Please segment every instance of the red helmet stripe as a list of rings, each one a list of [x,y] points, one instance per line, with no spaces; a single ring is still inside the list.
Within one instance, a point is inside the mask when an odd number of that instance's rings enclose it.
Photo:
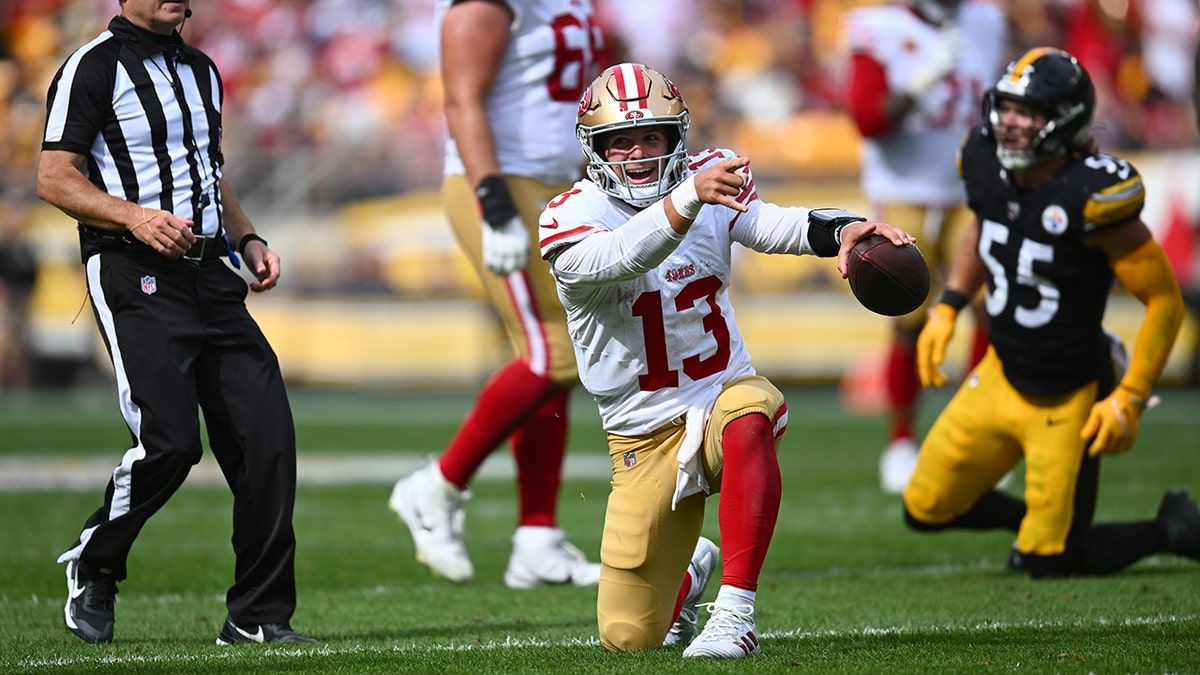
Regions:
[[[647,75],[642,64],[626,63],[615,67],[614,74],[616,89],[615,96],[620,106],[620,110],[627,111],[631,105],[637,108],[648,108]]]

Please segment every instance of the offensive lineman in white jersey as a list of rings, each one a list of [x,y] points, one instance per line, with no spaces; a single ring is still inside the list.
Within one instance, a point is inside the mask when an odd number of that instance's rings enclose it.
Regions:
[[[906,232],[838,210],[785,207],[759,201],[747,158],[720,148],[687,155],[688,108],[674,85],[660,73],[641,64],[625,63],[606,69],[584,93],[579,105],[577,135],[588,160],[588,177],[551,202],[540,218],[540,252],[549,262],[567,317],[582,383],[595,397],[609,441],[613,476],[602,541],[598,607],[599,637],[607,650],[624,651],[687,643],[697,628],[697,606],[716,565],[717,546],[700,536],[706,495],[720,491],[722,583],[704,630],[683,650],[683,657],[736,658],[759,653],[753,614],[758,579],[779,511],[781,489],[776,447],[787,423],[786,405],[780,391],[753,369],[728,296],[732,244],[762,252],[835,256],[844,275],[848,252],[858,240],[876,231],[902,246],[915,240]]]
[[[860,185],[875,217],[916,234],[922,242],[921,249],[939,284],[959,239],[972,221],[954,159],[964,134],[977,122],[980,98],[1002,69],[1006,36],[1006,22],[1000,8],[988,0],[898,0],[892,4],[855,10],[848,14],[846,37],[851,56],[847,102],[850,113],[864,139]],[[880,483],[885,492],[898,495],[904,488],[915,464],[918,444],[912,439],[920,388],[916,373],[915,344],[929,307],[928,302],[910,314],[892,320],[892,341],[884,370],[889,411],[889,444],[880,459]],[[987,335],[980,320],[970,360],[974,365],[987,349]]]
[[[599,564],[589,562],[556,525],[556,510],[568,430],[568,394],[578,381],[564,314],[545,262],[536,256],[535,222],[546,203],[581,176],[583,168],[572,135],[578,98],[597,71],[596,60],[603,41],[589,0],[438,0],[442,80],[448,130],[442,196],[455,235],[506,329],[517,355],[485,383],[475,404],[438,459],[396,483],[387,504],[411,530],[417,558],[437,574],[458,583],[472,581],[475,572],[463,542],[464,503],[469,496],[468,483],[488,456],[508,440],[515,460],[519,511],[512,553],[503,579],[508,587],[525,589],[547,584],[597,584]]]

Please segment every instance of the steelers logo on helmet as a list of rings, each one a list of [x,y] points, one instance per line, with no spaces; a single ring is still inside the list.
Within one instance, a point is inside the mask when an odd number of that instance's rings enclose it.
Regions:
[[[588,163],[587,174],[600,190],[637,208],[644,208],[662,198],[683,180],[686,164],[686,140],[690,117],[686,104],[675,85],[657,70],[639,63],[622,63],[605,69],[589,86],[582,96],[577,119],[576,134]],[[661,157],[611,162],[604,156],[599,142],[605,134],[616,131],[658,124],[666,128],[669,152]],[[627,164],[647,162],[657,160],[658,180],[648,184],[630,185],[625,182],[623,166]]]
[[[1007,149],[997,142],[997,157],[1003,167],[1011,170],[1028,168],[1065,154],[1085,143],[1095,109],[1095,89],[1087,72],[1072,55],[1060,49],[1048,47],[1039,47],[1027,51],[1011,62],[993,88],[986,94],[982,119],[998,140],[1001,119],[997,106],[999,100],[1009,100],[1032,108],[1047,117],[1046,124],[1039,130],[1026,148],[1018,150]]]

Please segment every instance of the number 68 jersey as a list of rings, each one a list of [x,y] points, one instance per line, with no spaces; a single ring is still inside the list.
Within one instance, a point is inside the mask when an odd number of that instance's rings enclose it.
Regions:
[[[971,209],[977,214],[979,231],[978,254],[987,271],[986,306],[991,340],[1002,362],[1007,379],[1019,390],[1030,395],[1052,395],[1069,392],[1101,376],[1110,363],[1102,322],[1115,275],[1102,251],[1084,245],[1085,235],[1099,229],[1123,224],[1139,218],[1144,202],[1144,188],[1140,175],[1128,161],[1106,154],[1072,158],[1069,163],[1033,190],[1015,188],[998,162],[994,137],[981,128],[972,132],[962,147],[959,164]]]
[[[582,174],[582,158],[574,131],[579,99],[587,85],[598,74],[597,59],[605,45],[601,29],[595,22],[591,0],[504,0],[514,18],[508,29],[508,43],[487,99],[487,116],[501,173],[535,178],[551,185],[567,184]],[[448,137],[445,148],[444,175],[465,174],[465,168],[453,137]],[[438,0],[436,8],[439,26],[454,0]]]

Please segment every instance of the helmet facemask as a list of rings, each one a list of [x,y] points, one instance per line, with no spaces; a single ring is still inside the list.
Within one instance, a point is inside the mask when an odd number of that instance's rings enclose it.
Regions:
[[[997,107],[998,100],[1006,99],[1021,103],[1019,99],[997,94],[988,98],[988,123],[997,140],[997,158],[1003,167],[1010,170],[1026,169],[1054,158],[1066,155],[1071,149],[1085,142],[1089,128],[1085,126],[1069,137],[1064,130],[1070,127],[1085,111],[1084,104],[1076,104],[1060,115],[1056,116],[1045,110],[1038,111],[1047,118],[1047,122],[1033,137],[1028,145],[1022,150],[1013,150],[1004,147],[1001,141],[1000,113]]]
[[[639,208],[644,208],[661,199],[682,181],[686,167],[686,139],[691,120],[686,105],[673,83],[660,73],[640,64],[625,63],[606,69],[583,94],[578,115],[577,136],[588,162],[586,175],[605,193]],[[602,150],[605,135],[616,131],[649,126],[662,126],[672,143],[668,153],[658,158],[641,158],[634,160],[608,161]],[[623,167],[632,164],[646,164],[657,161],[658,180],[644,185],[628,185]]]
[[[678,124],[667,133],[668,137],[678,137],[668,154],[656,158],[650,157],[612,162],[605,159],[602,147],[607,133],[635,126],[667,126],[659,124],[626,125],[587,133],[581,126],[579,130],[581,144],[588,159],[587,175],[601,190],[638,208],[644,208],[661,199],[682,181],[686,163],[686,118],[680,131]],[[625,167],[632,164],[646,164],[656,161],[658,180],[652,183],[633,185],[627,183]]]

